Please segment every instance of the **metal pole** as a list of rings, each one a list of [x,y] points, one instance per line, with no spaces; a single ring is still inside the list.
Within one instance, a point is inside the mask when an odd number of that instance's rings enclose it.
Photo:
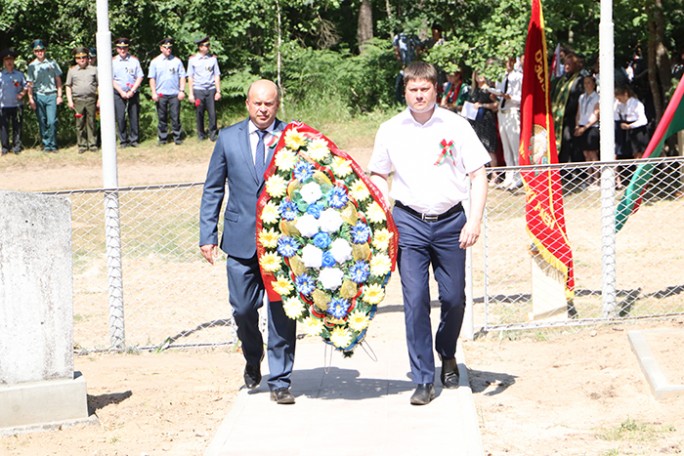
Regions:
[[[124,313],[119,208],[116,141],[115,132],[114,96],[110,81],[112,81],[112,62],[111,33],[109,29],[108,6],[108,0],[97,0],[97,32],[96,36],[97,54],[102,57],[98,60],[98,75],[101,89],[99,93],[101,124],[103,185],[105,192],[104,196],[106,249],[108,273],[110,343],[112,348],[119,350],[125,350]]]
[[[600,69],[600,158],[602,162],[611,161],[615,158],[614,109],[614,29],[612,15],[612,0],[601,0],[599,57]],[[602,257],[602,305],[604,318],[616,316],[616,244],[615,221],[615,174],[616,168],[612,166],[601,166],[601,198],[602,206],[601,213],[602,229],[601,233]]]

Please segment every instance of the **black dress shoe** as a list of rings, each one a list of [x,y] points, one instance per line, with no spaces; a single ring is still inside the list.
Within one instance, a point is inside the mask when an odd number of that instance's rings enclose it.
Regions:
[[[444,358],[442,361],[442,366],[440,378],[444,388],[451,389],[458,388],[459,384],[459,373],[456,360],[455,358],[448,359]]]
[[[272,401],[274,401],[279,404],[295,404],[295,398],[288,387],[282,387],[284,388],[279,388],[271,391],[270,396]]]
[[[434,399],[435,395],[434,385],[431,382],[426,384],[418,384],[410,400],[412,405],[425,405],[429,403]]]
[[[254,389],[258,387],[260,383],[262,378],[259,365],[255,365],[257,366],[247,364],[245,368],[243,377],[245,382],[245,386],[250,389]]]

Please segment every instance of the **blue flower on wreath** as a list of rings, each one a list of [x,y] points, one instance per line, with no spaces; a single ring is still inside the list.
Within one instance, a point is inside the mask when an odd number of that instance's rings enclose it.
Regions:
[[[332,189],[328,196],[328,201],[330,206],[336,209],[340,209],[344,208],[347,204],[349,200],[348,196],[344,188],[335,186]]]
[[[321,249],[325,249],[330,245],[331,241],[330,235],[328,233],[324,232],[318,232],[313,238],[313,244],[317,247]]]
[[[295,278],[295,284],[297,291],[301,294],[306,295],[310,295],[314,291],[315,287],[314,281],[311,277],[306,274],[302,274]]]
[[[370,268],[368,263],[364,261],[359,260],[349,268],[349,275],[352,281],[358,284],[363,283],[367,280],[370,274]]]
[[[330,251],[328,250],[327,250],[323,252],[322,261],[322,267],[334,267],[337,263],[334,257]]]
[[[283,200],[280,205],[279,209],[281,217],[285,220],[290,221],[295,220],[297,213],[297,207],[295,203],[290,200]]]
[[[295,255],[300,247],[298,243],[294,238],[287,236],[283,236],[278,239],[277,251],[282,257],[289,258]]]
[[[350,306],[350,302],[348,300],[341,298],[334,298],[329,302],[327,312],[335,318],[340,319],[345,317]]]
[[[314,204],[310,204],[306,210],[306,214],[307,213],[311,215],[317,220],[320,216],[322,209],[321,205],[317,203],[312,203]]]
[[[356,244],[362,244],[367,242],[370,235],[370,230],[368,226],[364,223],[359,220],[351,229],[352,242]]]
[[[308,162],[299,160],[296,165],[293,172],[295,178],[301,182],[304,182],[311,178],[313,175],[314,168],[312,164]]]

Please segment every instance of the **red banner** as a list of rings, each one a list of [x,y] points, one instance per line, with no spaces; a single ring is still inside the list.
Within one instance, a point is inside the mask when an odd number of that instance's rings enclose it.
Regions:
[[[549,70],[543,17],[540,0],[532,0],[532,12],[528,30],[524,57],[521,114],[520,165],[539,165],[557,163],[558,159],[550,99]],[[537,250],[548,263],[563,273],[566,280],[566,296],[571,300],[574,293],[574,280],[572,251],[567,237],[564,214],[560,170],[556,169],[521,171],[526,191],[526,217],[527,229]]]

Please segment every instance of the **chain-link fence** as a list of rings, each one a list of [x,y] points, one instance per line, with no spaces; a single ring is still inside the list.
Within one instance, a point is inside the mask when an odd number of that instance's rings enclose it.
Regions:
[[[597,175],[588,164],[556,166],[562,177],[565,214],[568,236],[573,255],[576,283],[573,304],[578,314],[573,318],[557,314],[551,322],[537,311],[562,295],[562,284],[532,251],[525,219],[525,191],[490,188],[481,241],[472,249],[474,313],[474,329],[494,330],[504,328],[605,321],[605,292],[614,294],[617,318],[633,318],[684,313],[684,304],[680,296],[684,289],[684,251],[679,245],[679,235],[684,234],[683,158],[652,160],[655,168],[640,208],[618,234],[606,233],[605,225],[624,190],[612,190],[606,177],[619,176],[621,185],[626,185],[636,163],[629,161],[602,163]],[[125,346],[143,348],[177,345],[214,345],[234,342],[236,338],[227,297],[225,263],[219,259],[213,268],[201,257],[198,247],[198,222],[202,183],[124,188],[118,189],[121,243],[123,322],[110,323],[108,263],[105,235],[105,190],[89,190],[51,193],[67,196],[72,202],[73,237],[75,345],[83,350],[109,349],[113,345],[111,324],[123,324],[125,328]],[[595,184],[601,172],[605,175],[603,190]]]
[[[526,220],[526,199],[524,189],[510,190],[491,189],[488,196],[483,242],[473,248],[473,276],[475,304],[475,328],[487,330],[578,324],[629,318],[640,318],[684,313],[684,303],[680,294],[684,291],[684,255],[678,240],[684,231],[683,158],[678,157],[643,161],[620,161],[591,166],[585,163],[580,164],[524,168],[540,171],[556,170],[561,178],[567,234],[573,257],[575,282],[574,299],[568,301],[564,288],[564,280],[539,254],[533,247]],[[652,166],[652,176],[648,182],[638,211],[630,217],[621,230],[615,234],[613,222],[616,208],[637,166],[645,162]]]

